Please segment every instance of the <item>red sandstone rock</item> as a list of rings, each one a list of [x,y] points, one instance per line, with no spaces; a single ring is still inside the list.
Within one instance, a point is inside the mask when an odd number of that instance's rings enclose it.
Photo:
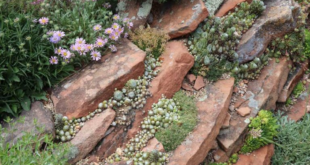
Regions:
[[[237,48],[237,52],[239,56],[238,59],[239,63],[244,63],[252,60],[256,57],[260,56],[265,50],[271,40],[276,38],[282,36],[287,33],[290,32],[296,28],[297,22],[301,12],[301,9],[298,3],[290,0],[272,0],[268,1],[265,1],[266,8],[262,15],[258,18],[250,29],[243,35]]]
[[[182,87],[183,89],[189,91],[194,91],[194,90],[191,85],[184,81],[183,80]]]
[[[252,110],[248,107],[242,107],[238,109],[237,108],[237,113],[242,116],[244,117],[245,116],[249,115],[251,111]]]
[[[74,158],[73,158],[69,161],[71,164],[75,163],[86,156],[90,151],[92,151],[97,144],[103,137],[108,128],[111,124],[114,119],[115,115],[115,111],[111,109],[107,109],[101,113],[85,123],[85,124],[82,128],[77,134],[70,142],[73,146],[74,150],[78,151]]]
[[[146,111],[150,110],[153,103],[157,103],[162,96],[163,95],[170,99],[176,92],[180,90],[183,80],[186,75],[194,63],[194,57],[189,53],[187,49],[181,41],[172,41],[167,43],[164,53],[160,56],[164,58],[164,60],[161,67],[159,68],[160,70],[159,74],[152,80],[150,90],[152,97],[148,98],[146,104],[143,109]],[[135,121],[132,128],[128,132],[128,139],[133,138],[139,129],[140,124],[143,119],[148,113],[143,114],[142,111],[137,111],[136,114]]]
[[[303,76],[305,72],[308,67],[308,61],[301,65],[297,66],[296,70],[291,74],[289,74],[288,79],[284,87],[281,92],[279,99],[276,101],[285,103],[286,101],[297,84],[301,79]]]
[[[120,15],[125,16],[130,19],[133,23],[133,29],[135,29],[139,27],[141,25],[145,25],[146,22],[151,10],[153,0],[120,0],[118,4],[118,8],[119,12]]]
[[[197,125],[191,134],[187,136],[183,143],[179,146],[175,150],[169,160],[168,165],[198,165],[204,160],[212,146],[212,144],[216,138],[223,123],[225,119],[233,90],[234,80],[235,79],[231,78],[226,80],[220,80],[213,85],[208,84],[208,90],[203,91],[207,94],[199,97],[196,103],[198,111],[198,115],[199,121]]]
[[[223,5],[222,5],[218,11],[215,15],[215,16],[220,17],[221,17],[227,14],[228,12],[233,10],[236,6],[242,2],[248,1],[246,2],[250,2],[253,0],[226,0]]]
[[[126,134],[126,132],[124,132],[124,126],[118,126],[113,132],[103,139],[102,143],[99,146],[95,153],[97,156],[103,159],[108,157],[113,154],[116,150],[116,149],[121,147],[125,142]]]
[[[143,75],[144,71],[144,65],[145,53],[128,40],[124,40],[118,48],[117,53],[109,53],[102,58],[101,61],[93,63],[76,74],[70,77],[54,89],[51,96],[53,101],[56,112],[67,116],[70,118],[76,118],[88,115],[88,113],[95,110],[99,103],[110,98],[113,94],[115,88],[122,88],[128,80],[137,78],[139,76]]]
[[[229,127],[230,123],[231,115],[228,113],[227,112],[225,120],[222,126],[222,128],[226,128]]]
[[[195,79],[196,81],[196,76],[193,74],[188,74],[186,77],[190,84],[194,85]]]
[[[208,12],[202,0],[178,0],[180,1],[172,5],[162,7],[163,10],[156,14],[153,14],[156,16],[151,26],[157,28],[162,29],[167,33],[168,33],[171,38],[175,38],[188,34],[192,32],[196,29],[200,22],[201,22],[208,16]]]
[[[291,64],[291,61],[289,61],[285,58],[281,58],[278,64],[275,59],[271,60],[267,66],[262,70],[261,74],[257,80],[252,81],[248,83],[248,88],[246,93],[242,98],[241,96],[237,98],[238,105],[237,107],[235,103],[236,108],[248,107],[251,109],[251,113],[248,116],[244,117],[241,116],[236,113],[232,113],[232,117],[230,121],[230,127],[222,130],[217,138],[220,146],[225,151],[227,156],[230,157],[230,155],[238,151],[241,147],[245,136],[247,132],[248,124],[244,122],[245,119],[256,116],[260,109],[265,109],[270,110],[275,108],[275,104],[284,85],[286,81],[289,72],[289,68],[287,66]]]
[[[229,158],[223,150],[219,149],[217,150],[213,153],[213,157],[216,163],[217,162],[226,162],[230,159]]]
[[[248,155],[239,155],[239,157],[238,162],[234,165],[269,165],[270,163],[270,161],[274,153],[274,146],[273,144],[269,144],[269,145],[263,147],[259,149],[254,151]]]
[[[204,87],[205,87],[205,83],[204,82],[203,77],[199,76],[197,76],[197,78],[195,82],[194,88],[195,90],[199,90]]]
[[[149,140],[147,146],[142,149],[142,151],[146,152],[150,152],[154,150],[160,151],[161,152],[165,152],[163,145],[155,138],[153,138]]]
[[[308,111],[309,114],[310,104],[310,96],[308,92],[310,87],[310,83],[309,82],[305,85],[306,89],[299,97],[296,102],[289,110],[288,117],[293,120],[297,121],[301,119]]]

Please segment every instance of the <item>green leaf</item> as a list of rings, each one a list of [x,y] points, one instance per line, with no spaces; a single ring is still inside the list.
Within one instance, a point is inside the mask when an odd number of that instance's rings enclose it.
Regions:
[[[20,78],[16,75],[13,75],[12,78],[12,80],[16,82],[20,82]]]
[[[25,98],[20,99],[20,102],[23,109],[27,111],[30,110],[31,102],[29,98],[27,97],[23,97]]]

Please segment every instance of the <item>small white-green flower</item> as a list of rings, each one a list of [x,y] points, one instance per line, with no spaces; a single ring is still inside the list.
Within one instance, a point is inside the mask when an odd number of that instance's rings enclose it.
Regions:
[[[248,118],[243,121],[248,124],[249,122],[250,124],[250,119]]]
[[[32,37],[28,36],[26,38],[27,41],[31,40],[31,38]]]

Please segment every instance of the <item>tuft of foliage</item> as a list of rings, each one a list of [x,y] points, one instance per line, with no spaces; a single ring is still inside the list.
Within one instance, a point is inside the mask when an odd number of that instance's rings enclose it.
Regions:
[[[304,32],[305,36],[304,49],[304,53],[307,58],[310,58],[310,33],[308,29],[307,28]]]
[[[293,104],[293,100],[289,97],[286,101],[285,105],[288,106],[292,105]]]
[[[302,165],[309,164],[310,160],[310,133],[309,129],[310,121],[310,114],[306,114],[303,119],[298,122],[293,121],[289,120],[287,116],[283,117],[279,115],[278,125],[279,125],[277,138],[276,136],[275,141],[282,146],[275,145],[275,152],[272,158],[272,165],[297,164]]]
[[[197,123],[197,111],[194,99],[194,97],[190,97],[186,95],[184,91],[179,91],[174,95],[173,99],[177,102],[178,102],[182,110],[178,112],[179,118],[179,120],[172,123],[171,124],[171,125],[166,128],[159,129],[157,133],[155,135],[156,139],[162,143],[164,147],[166,152],[172,151],[175,149],[182,143],[189,133],[193,130]]]
[[[166,44],[169,39],[169,36],[164,32],[155,28],[151,28],[149,25],[146,29],[142,26],[141,26],[133,32],[130,32],[130,37],[132,40],[134,44],[135,44],[141,49],[152,55],[156,58],[158,58],[163,52]]]
[[[4,137],[0,136],[0,164],[6,165],[7,164],[19,164],[36,165],[41,164],[39,165],[48,164],[67,164],[68,158],[66,158],[70,151],[70,146],[67,144],[58,144],[54,143],[51,135],[34,136],[29,132],[25,132],[24,136],[21,137],[15,144],[11,146],[6,143]],[[8,131],[0,126],[0,135],[8,132]],[[42,133],[43,129],[39,127],[36,128]]]
[[[292,95],[296,98],[298,98],[302,93],[303,92],[305,91],[305,88],[302,82],[298,82],[298,83],[295,87],[292,93]]]
[[[275,117],[273,117],[273,113],[267,110],[261,110],[258,114],[258,116],[254,118],[250,118],[251,122],[249,125],[250,133],[247,135],[246,140],[244,145],[239,152],[244,153],[249,153],[263,146],[273,142],[273,138],[278,134],[277,129],[279,126],[277,125],[277,121]]]
[[[211,163],[208,165],[231,165],[235,164],[238,160],[239,159],[238,154],[237,155],[236,153],[232,155],[227,162],[221,163]]]

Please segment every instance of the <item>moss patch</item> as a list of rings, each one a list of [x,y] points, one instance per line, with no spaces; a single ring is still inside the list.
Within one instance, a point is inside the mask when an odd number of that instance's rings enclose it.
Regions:
[[[166,152],[167,152],[171,151],[175,149],[182,143],[189,133],[193,130],[197,123],[197,109],[195,104],[194,97],[190,97],[186,95],[184,91],[179,91],[174,95],[173,99],[178,102],[181,108],[181,111],[179,111],[179,119],[177,122],[173,122],[170,126],[164,129],[158,130],[158,131],[155,135],[155,136],[159,142],[160,141],[163,145]]]

